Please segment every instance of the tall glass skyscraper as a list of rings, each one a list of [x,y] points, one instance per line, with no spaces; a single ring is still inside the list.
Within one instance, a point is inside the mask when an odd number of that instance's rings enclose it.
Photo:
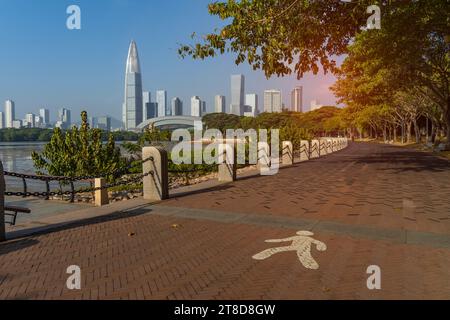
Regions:
[[[126,64],[125,83],[125,100],[123,104],[123,122],[125,130],[131,130],[136,128],[143,120],[143,104],[142,81],[139,58],[137,48],[135,41],[132,41],[130,45]]]
[[[245,84],[245,79],[243,75],[239,74],[240,75],[232,75],[231,78],[231,108],[230,113],[235,115],[242,116],[244,111],[244,102],[245,96],[244,98],[245,90],[244,86]]]
[[[167,97],[167,91],[163,90],[157,90],[156,93],[156,102],[158,105],[158,117],[162,117],[167,116],[171,114],[170,108],[168,108]]]
[[[13,101],[11,100],[7,100],[5,103],[5,124],[6,128],[13,128],[13,122],[15,119],[15,105]]]

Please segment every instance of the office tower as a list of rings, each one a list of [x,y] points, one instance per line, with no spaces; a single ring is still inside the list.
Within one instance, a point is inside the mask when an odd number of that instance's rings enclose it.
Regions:
[[[97,118],[95,117],[89,117],[88,119],[89,127],[92,128],[96,128],[97,126]]]
[[[103,130],[107,131],[111,131],[111,118],[107,116],[102,116],[104,117],[98,117],[97,120],[97,128]]]
[[[42,108],[39,110],[39,114],[41,118],[42,116],[42,122],[45,126],[46,125],[50,124],[50,114],[48,109]]]
[[[244,116],[250,117],[254,117],[258,115],[258,98],[257,94],[247,94],[245,97],[245,109]]]
[[[201,113],[202,103],[199,97],[197,96],[193,96],[191,99],[191,116],[197,117],[201,117]]]
[[[13,122],[15,119],[15,105],[13,101],[11,100],[7,100],[5,103],[5,122],[6,128],[13,128]]]
[[[25,122],[27,123],[27,127],[32,128],[36,127],[35,126],[35,115],[33,113],[29,113],[25,115]]]
[[[14,120],[13,119],[11,128],[19,129],[22,128],[22,120]]]
[[[244,106],[245,80],[244,76],[239,74],[240,75],[232,75],[231,78],[231,108],[230,113],[232,114],[239,115],[239,116],[243,115]]]
[[[312,100],[310,106],[310,111],[312,111],[320,109],[323,106],[316,100]]]
[[[70,128],[71,124],[71,111],[65,108],[63,108],[59,110],[58,115],[58,122],[60,122],[60,128],[65,129],[66,129]]]
[[[158,105],[158,111],[157,115],[158,117],[162,117],[170,115],[170,110],[168,110],[167,101],[167,91],[163,90],[160,90],[156,91],[156,102]]]
[[[270,112],[268,113],[275,112],[282,112],[282,94],[280,90],[271,89],[273,90],[268,90],[264,91],[264,112]]]
[[[5,127],[5,122],[4,113],[2,112],[0,112],[0,129],[4,129]]]
[[[43,118],[41,116],[37,115],[35,115],[35,126],[41,128],[45,127],[44,126],[43,122]]]
[[[136,128],[143,120],[143,104],[142,81],[138,51],[135,41],[131,41],[127,59],[125,77],[125,97],[122,114],[123,118],[123,122],[125,130],[131,130]]]
[[[226,109],[225,96],[220,95],[216,95],[215,98],[215,112],[218,113],[225,113],[226,111]]]
[[[176,97],[172,99],[172,113],[171,111],[172,116],[181,116],[183,113],[182,101],[177,97]]]
[[[158,104],[155,102],[151,102],[150,101],[149,106],[146,111],[147,113],[147,119],[150,119],[155,118],[159,115],[157,115],[158,109]]]
[[[203,100],[201,104],[202,108],[201,110],[202,114],[202,115],[206,114],[206,102],[204,101]]]
[[[144,91],[143,94],[143,121],[149,119],[148,114],[149,114],[149,110],[151,101],[151,93],[147,91]]]
[[[303,88],[302,86],[298,86],[294,88],[291,93],[291,111],[298,112],[303,112]]]

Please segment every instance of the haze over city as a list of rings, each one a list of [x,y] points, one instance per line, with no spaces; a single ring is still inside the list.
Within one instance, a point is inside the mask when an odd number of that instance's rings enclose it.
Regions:
[[[263,91],[267,89],[280,89],[283,93],[283,101],[286,106],[290,106],[290,92],[295,86],[302,85],[304,111],[309,111],[310,100],[317,100],[324,105],[336,105],[335,98],[328,88],[335,80],[333,76],[320,74],[316,76],[308,74],[298,82],[296,76],[266,79],[262,72],[253,70],[246,64],[235,66],[233,55],[226,55],[213,60],[196,61],[180,58],[177,52],[178,44],[190,43],[190,36],[193,31],[207,33],[222,22],[208,15],[206,8],[208,0],[190,2],[168,1],[161,3],[134,1],[76,1],[82,11],[82,30],[68,30],[65,25],[67,15],[65,11],[71,1],[61,1],[57,5],[45,3],[36,4],[20,0],[14,3],[1,3],[0,8],[0,26],[3,30],[14,29],[14,33],[2,33],[1,41],[8,44],[8,49],[0,52],[3,74],[0,78],[0,102],[11,98],[15,103],[17,118],[23,118],[24,114],[31,112],[38,115],[40,107],[50,109],[51,121],[55,121],[58,110],[64,107],[71,110],[73,121],[77,121],[79,112],[85,109],[93,116],[109,115],[118,120],[122,119],[124,72],[129,43],[133,38],[138,44],[142,72],[143,90],[151,92],[153,102],[157,89],[167,90],[169,104],[173,97],[179,97],[183,102],[183,114],[190,114],[190,98],[196,95],[206,102],[206,112],[214,112],[214,95],[225,95],[227,108],[230,101],[230,74],[241,74],[245,75],[245,92],[258,94],[261,112]]]

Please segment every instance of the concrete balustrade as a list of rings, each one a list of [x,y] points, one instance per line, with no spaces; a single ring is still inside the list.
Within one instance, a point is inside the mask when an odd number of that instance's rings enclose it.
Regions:
[[[6,237],[5,232],[5,209],[4,211],[5,203],[4,205],[5,182],[3,172],[3,166],[1,160],[0,163],[0,242],[5,241]]]
[[[220,144],[218,150],[219,157],[218,174],[218,181],[223,182],[231,182],[237,180],[237,155],[235,145],[229,144]]]
[[[283,141],[282,144],[282,164],[285,165],[293,165],[294,163],[293,145],[292,142],[288,141]]]
[[[324,156],[328,154],[327,149],[327,144],[326,140],[320,139],[319,142],[319,155],[320,157]]]
[[[167,151],[159,147],[144,147],[142,153],[142,159],[152,159],[143,163],[143,173],[147,175],[143,179],[143,196],[145,200],[156,201],[167,199],[169,196],[168,162],[168,156]]]
[[[94,198],[95,206],[101,207],[102,206],[109,204],[108,190],[106,189],[95,190]],[[96,178],[95,181],[95,188],[103,188],[106,184],[106,179],[102,178]]]
[[[333,153],[332,146],[332,140],[330,139],[326,139],[326,144],[327,154],[329,154]]]
[[[305,140],[301,140],[300,145],[300,162],[308,161],[310,158],[310,146],[309,141]]]
[[[310,155],[310,159],[320,158],[320,141],[316,139],[315,139],[311,141]]]

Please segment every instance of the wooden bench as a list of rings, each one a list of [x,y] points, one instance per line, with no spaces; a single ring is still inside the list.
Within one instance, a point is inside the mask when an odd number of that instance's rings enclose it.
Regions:
[[[31,210],[27,208],[22,207],[10,206],[5,205],[4,209],[5,213],[4,214],[12,217],[12,221],[8,222],[9,221],[5,221],[5,223],[9,223],[11,225],[15,225],[18,212],[19,213],[27,213],[27,214],[31,213]],[[12,213],[7,213],[10,212]]]

